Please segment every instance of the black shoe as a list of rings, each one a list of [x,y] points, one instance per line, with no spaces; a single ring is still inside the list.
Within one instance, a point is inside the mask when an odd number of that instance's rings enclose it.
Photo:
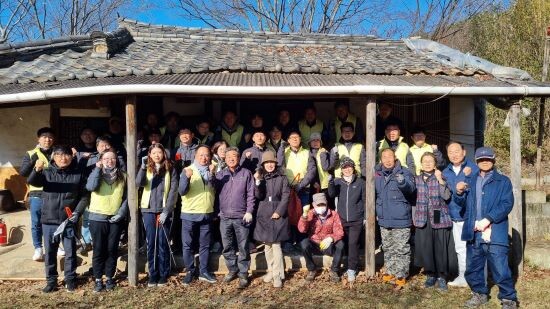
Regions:
[[[314,271],[308,271],[308,272],[305,278],[306,281],[310,281],[310,282],[314,280],[316,275],[316,272]]]
[[[161,277],[158,282],[157,285],[158,287],[162,287],[167,285],[167,278],[163,278]]]
[[[217,282],[216,277],[211,274],[207,272],[206,272],[199,274],[199,279],[200,281],[204,281],[210,283],[215,283]]]
[[[229,272],[229,273],[225,275],[223,281],[224,283],[228,283],[235,279],[237,276],[237,272]]]
[[[157,287],[157,285],[158,281],[150,278],[148,282],[147,287],[150,288]]]
[[[110,278],[107,278],[105,285],[105,289],[108,291],[110,291],[114,290],[117,285],[114,279]]]
[[[68,280],[67,282],[66,280],[66,285],[65,285],[67,292],[74,292],[76,289],[76,282],[73,280]]]
[[[104,290],[105,286],[104,287],[102,279],[97,279],[95,280],[94,291],[96,293],[98,293]]]
[[[183,285],[186,286],[190,285],[194,278],[193,273],[193,272],[188,271],[182,281]]]
[[[48,282],[46,286],[47,287],[44,287],[42,291],[45,293],[50,293],[56,291],[57,291],[57,283],[55,282]]]
[[[247,287],[249,283],[248,279],[243,277],[240,277],[239,279],[239,283],[238,287],[239,289],[243,289]]]
[[[340,281],[340,277],[338,273],[334,271],[330,270],[332,271],[329,271],[329,277],[332,282],[338,282]]]

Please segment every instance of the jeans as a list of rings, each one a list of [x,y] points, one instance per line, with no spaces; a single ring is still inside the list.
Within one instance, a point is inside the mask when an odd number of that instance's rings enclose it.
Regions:
[[[249,227],[245,226],[241,218],[231,219],[221,218],[220,223],[220,230],[222,239],[223,247],[222,253],[229,271],[234,273],[238,272],[240,277],[247,277],[250,264],[250,256],[248,248],[248,243]],[[237,258],[235,244],[237,244],[239,254]]]
[[[344,232],[344,241],[347,247],[348,257],[348,269],[356,271],[358,270],[359,258],[359,250],[360,246],[359,241],[363,227],[363,221],[355,221],[353,222],[348,222],[343,224]]]
[[[480,294],[489,295],[489,290],[485,278],[485,265],[487,265],[492,274],[493,281],[499,288],[498,299],[504,299],[517,301],[517,295],[512,277],[511,271],[508,264],[508,256],[509,248],[506,246],[482,243],[468,242],[467,247],[467,263],[465,275],[466,280],[472,291]]]
[[[124,223],[122,222],[113,223],[96,221],[90,221],[90,227],[93,243],[93,249],[92,266],[95,279],[101,279],[104,275],[108,278],[113,278],[115,274],[118,254],[119,242],[120,234]]]
[[[344,245],[344,241],[338,241],[331,244],[326,250],[321,250],[318,244],[312,241],[308,238],[304,238],[300,243],[306,263],[306,268],[310,271],[315,271],[316,267],[313,260],[313,254],[320,254],[332,256],[333,258],[331,266],[331,271],[338,272],[340,267],[341,261],[343,255]]]
[[[81,234],[82,240],[87,244],[91,244],[92,242],[92,238],[90,230],[90,222],[88,218],[89,218],[89,213],[88,209],[85,209],[82,215],[82,219]]]
[[[188,272],[194,273],[195,269],[194,244],[198,240],[199,246],[199,262],[200,274],[207,273],[208,271],[208,265],[210,252],[209,247],[210,247],[211,235],[210,219],[205,218],[201,221],[192,221],[184,219],[181,220],[181,227],[182,249],[184,264]]]
[[[463,221],[461,222],[453,222],[452,230],[455,249],[457,255],[458,263],[458,277],[463,277],[466,270],[466,241],[462,241],[461,236],[464,223]]]
[[[170,274],[170,249],[168,240],[168,236],[170,224],[170,220],[169,217],[163,225],[156,226],[157,218],[159,214],[144,212],[142,212],[145,230],[147,245],[147,252],[149,272],[149,282],[158,282],[160,278],[167,279]]]
[[[42,248],[42,239],[43,233],[41,221],[41,210],[43,202],[40,196],[30,196],[29,199],[29,205],[31,217],[31,233],[32,237],[33,245],[35,249]]]
[[[56,283],[58,278],[57,265],[57,252],[61,241],[65,251],[64,264],[64,271],[65,281],[76,280],[76,274],[77,260],[76,251],[76,242],[74,230],[74,227],[70,222],[66,227],[61,237],[53,238],[53,235],[59,225],[43,224],[42,228],[44,235],[45,259],[45,270],[48,283]]]

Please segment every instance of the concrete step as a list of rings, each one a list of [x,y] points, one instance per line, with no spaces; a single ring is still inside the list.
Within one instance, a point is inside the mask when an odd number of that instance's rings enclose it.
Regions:
[[[537,267],[543,269],[550,269],[550,240],[542,240],[538,241],[529,241],[526,246],[524,254],[526,262],[532,266]]]

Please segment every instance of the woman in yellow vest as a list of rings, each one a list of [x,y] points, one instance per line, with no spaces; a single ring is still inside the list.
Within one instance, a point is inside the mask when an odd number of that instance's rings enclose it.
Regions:
[[[330,164],[331,168],[334,168],[334,176],[338,178],[342,178],[342,172],[339,166],[339,161],[346,157],[351,159],[355,164],[355,168],[356,174],[360,177],[365,174],[365,168],[366,160],[365,147],[360,143],[356,142],[354,126],[352,122],[343,122],[340,128],[341,137],[338,143],[332,148],[330,156]]]
[[[166,155],[166,152],[162,144],[154,144],[149,149],[148,155],[145,159],[136,177],[136,182],[139,187],[143,187],[140,206],[146,234],[149,277],[148,287],[165,286],[170,273],[170,250],[168,237],[170,229],[172,213],[176,202],[178,185],[177,174]]]
[[[446,161],[443,156],[440,150],[439,152],[438,146],[434,144],[430,144],[426,143],[426,135],[424,129],[420,127],[415,127],[412,132],[411,138],[414,143],[409,149],[414,159],[416,175],[420,175],[422,167],[421,162],[421,158],[425,152],[433,153],[436,158],[436,167],[442,171],[446,166]]]
[[[89,210],[89,227],[91,232],[93,245],[93,252],[92,265],[95,282],[94,292],[99,292],[105,289],[110,290],[114,289],[116,285],[113,279],[115,274],[118,254],[118,248],[120,235],[124,226],[124,220],[127,214],[128,209],[126,195],[126,175],[118,165],[117,153],[112,149],[104,151],[99,157],[99,160],[87,180],[86,189],[91,192]],[[105,274],[106,279],[105,286],[102,279]]]

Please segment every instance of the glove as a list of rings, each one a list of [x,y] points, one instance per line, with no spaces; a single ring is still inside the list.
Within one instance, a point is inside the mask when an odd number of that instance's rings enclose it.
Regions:
[[[323,239],[320,244],[320,249],[323,250],[328,249],[332,243],[333,241],[332,237],[328,237],[324,239]]]
[[[397,174],[395,177],[396,181],[400,184],[403,184],[405,180],[405,178],[403,174]]]
[[[168,214],[163,212],[162,212],[159,217],[159,222],[160,224],[164,224],[166,221],[168,217]]]
[[[39,158],[37,154],[38,153],[34,153],[30,158],[33,163],[35,163]]]
[[[77,224],[79,219],[79,215],[80,216],[78,212],[73,212],[71,217],[68,220],[74,224]]]
[[[243,217],[243,221],[248,224],[252,222],[253,219],[253,215],[252,214],[247,212]]]
[[[311,204],[306,204],[308,205],[303,206],[303,212],[302,216],[305,218],[307,218],[307,216],[311,206],[309,205]]]
[[[334,176],[331,174],[330,173],[327,177],[328,181],[331,182],[334,180]]]
[[[123,217],[122,216],[117,214],[117,215],[112,216],[109,220],[109,223],[117,223],[122,220]]]
[[[144,156],[144,158],[143,156],[141,160],[142,166],[142,168],[146,167],[148,159],[148,156]]]

